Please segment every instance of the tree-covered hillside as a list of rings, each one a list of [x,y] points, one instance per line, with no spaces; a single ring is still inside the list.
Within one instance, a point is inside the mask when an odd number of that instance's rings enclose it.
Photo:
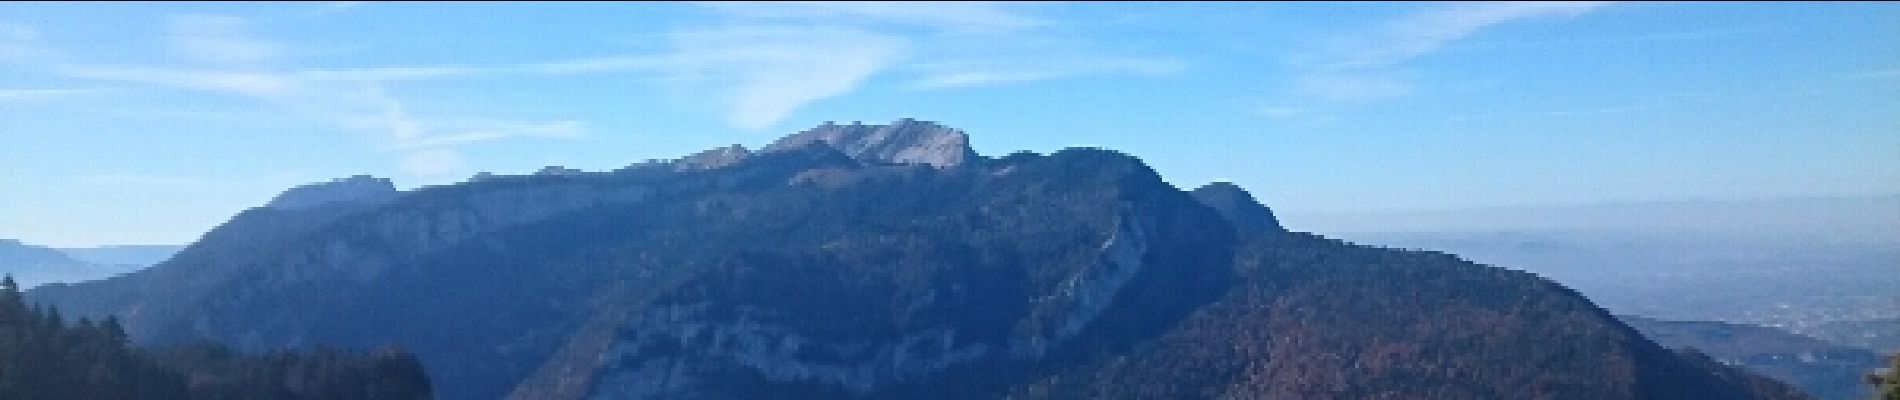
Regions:
[[[9,276],[0,281],[0,399],[432,399],[432,388],[419,363],[411,354],[388,348],[366,355],[321,348],[306,353],[280,352],[257,356],[238,355],[217,345],[203,344],[151,351],[130,347],[125,332],[116,317],[97,322],[82,318],[68,325],[55,308],[27,305],[15,281]]]

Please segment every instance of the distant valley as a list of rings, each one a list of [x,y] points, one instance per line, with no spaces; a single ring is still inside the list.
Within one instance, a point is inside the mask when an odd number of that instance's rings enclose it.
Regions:
[[[1537,273],[1582,291],[1605,307],[1619,313],[1682,320],[1717,320],[1778,327],[1805,334],[1824,335],[1825,326],[1900,318],[1900,299],[1891,289],[1900,285],[1900,243],[1819,240],[1807,237],[1745,237],[1648,232],[1551,230],[1539,231],[1341,233],[1337,236],[1358,242],[1400,248],[1425,249],[1455,253],[1473,261]]]
[[[1900,286],[1900,236],[1891,230],[1900,224],[1900,196],[1741,201],[1624,202],[1587,205],[1349,214],[1293,214],[1288,218],[1342,231],[1330,235],[1357,242],[1396,248],[1444,251],[1476,262],[1532,272],[1575,289],[1614,312],[1658,342],[1674,348],[1695,347],[1717,359],[1785,379],[1824,399],[1866,399],[1869,388],[1860,377],[1881,364],[1879,355],[1900,352],[1900,296],[1892,289]]]
[[[1773,328],[1711,321],[1670,321],[1623,315],[1620,318],[1653,340],[1674,349],[1688,349],[1705,354],[1725,364],[1741,366],[1790,383],[1821,399],[1834,400],[1855,400],[1873,398],[1872,387],[1865,383],[1865,375],[1886,365],[1882,355],[1864,348],[1841,345]]]

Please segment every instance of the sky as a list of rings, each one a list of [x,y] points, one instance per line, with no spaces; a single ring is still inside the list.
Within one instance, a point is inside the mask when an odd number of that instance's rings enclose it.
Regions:
[[[389,177],[402,189],[462,182],[479,171],[524,175],[549,164],[598,171],[737,143],[752,148],[826,121],[882,123],[908,116],[966,130],[977,152],[991,156],[1087,145],[1135,154],[1183,189],[1219,180],[1238,182],[1279,213],[1335,213],[1655,200],[1723,200],[1892,195],[1900,189],[1900,3],[550,3],[116,3],[0,2],[0,237],[47,245],[180,244],[293,185],[359,174]]]

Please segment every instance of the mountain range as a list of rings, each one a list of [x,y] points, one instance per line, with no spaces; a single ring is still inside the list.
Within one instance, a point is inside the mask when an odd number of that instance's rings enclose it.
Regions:
[[[144,268],[161,262],[183,246],[157,245],[138,245],[104,246],[81,248],[54,248],[29,244],[13,239],[0,239],[0,274],[14,276],[20,286],[27,288],[50,282],[77,282],[103,278]]]
[[[1702,354],[1667,350],[1569,288],[1521,271],[1476,264],[1450,254],[1363,246],[1287,229],[1244,189],[1225,183],[1181,191],[1133,155],[1091,147],[989,158],[974,152],[964,131],[907,118],[886,125],[828,124],[788,136],[755,151],[735,146],[598,173],[553,167],[528,176],[486,175],[458,184],[398,191],[384,179],[362,176],[290,189],[269,204],[242,212],[158,266],[98,281],[43,285],[26,294],[72,315],[119,316],[134,339],[151,344],[211,340],[251,351],[326,345],[367,348],[391,343],[416,352],[442,398],[614,399],[807,398],[1806,398],[1785,384],[1728,366]]]

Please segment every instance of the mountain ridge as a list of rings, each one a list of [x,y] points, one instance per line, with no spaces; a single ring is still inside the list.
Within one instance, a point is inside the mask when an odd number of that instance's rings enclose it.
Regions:
[[[380,202],[326,202],[310,208],[248,209],[159,267],[101,282],[39,288],[28,295],[79,314],[124,316],[134,337],[147,342],[213,339],[251,350],[324,343],[364,346],[393,341],[419,354],[444,398],[737,398],[844,397],[848,398],[1393,396],[1655,398],[1701,393],[1740,398],[1801,398],[1775,383],[1679,356],[1643,338],[1573,291],[1526,273],[1473,264],[1442,253],[1392,251],[1234,222],[1272,214],[1236,187],[1218,198],[1248,200],[1252,214],[1232,214],[1166,182],[1139,158],[1112,150],[1080,148],[988,158],[972,152],[962,131],[908,119],[888,125],[825,126],[789,136],[757,152],[714,149],[710,162],[641,163],[615,171],[502,176],[409,191]],[[1378,369],[1352,368],[1343,356],[1385,360]],[[1548,338],[1567,338],[1564,352],[1544,351]],[[1250,349],[1233,354],[1207,354],[1208,349]],[[1501,351],[1472,352],[1470,342]]]
[[[349,177],[299,186],[285,191],[271,200],[263,207],[284,210],[295,210],[312,208],[334,203],[350,203],[379,204],[387,202],[397,196],[398,192],[390,180],[366,175],[357,175]]]
[[[146,245],[118,246],[104,246],[85,248],[59,248],[29,244],[16,239],[0,239],[0,274],[13,275],[21,287],[30,288],[49,282],[74,282],[94,280],[147,267],[161,261],[177,250],[180,246]]]

